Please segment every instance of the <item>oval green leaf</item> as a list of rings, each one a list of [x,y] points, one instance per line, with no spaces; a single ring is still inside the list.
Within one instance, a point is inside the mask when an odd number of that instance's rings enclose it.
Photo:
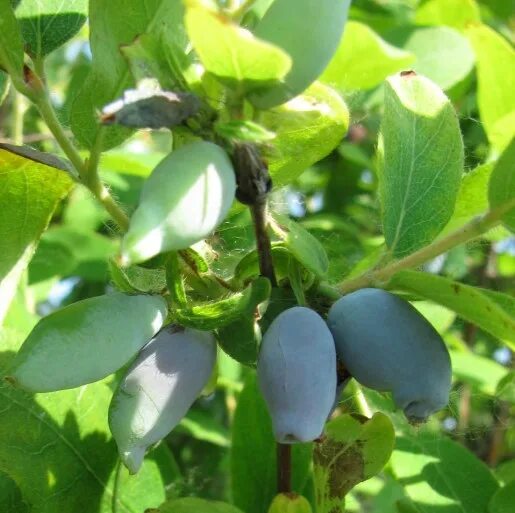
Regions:
[[[198,2],[189,0],[185,18],[186,27],[192,44],[206,70],[211,73],[223,84],[241,93],[251,91],[280,81],[291,68],[291,60],[287,53],[274,45],[256,38],[247,30],[238,26],[222,14],[203,8]]]
[[[412,53],[391,45],[384,40],[376,33],[366,25],[355,21],[349,21],[346,26],[344,34],[339,46],[329,65],[320,77],[321,81],[342,90],[369,89],[378,85],[388,76],[410,66],[416,59]]]
[[[392,77],[386,82],[384,115],[381,126],[384,156],[379,176],[380,197],[382,204],[384,233],[389,250],[397,257],[402,257],[430,243],[448,222],[453,212],[463,169],[463,142],[456,114],[449,100],[437,86],[429,80],[408,71]]]

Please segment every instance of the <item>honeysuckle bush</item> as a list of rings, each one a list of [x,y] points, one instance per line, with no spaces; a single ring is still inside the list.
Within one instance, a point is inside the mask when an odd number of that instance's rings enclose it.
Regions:
[[[511,3],[499,0],[267,0],[69,0],[0,0],[0,372],[0,511],[8,513],[144,512],[255,513],[422,512],[503,513],[515,505],[514,349],[515,345],[515,60]],[[412,426],[403,415],[400,396],[420,393],[427,416],[450,399],[422,425]],[[309,345],[310,324],[315,319],[325,358]],[[399,307],[366,302],[368,295]],[[452,389],[448,395],[448,360],[452,365]],[[284,419],[289,428],[279,437],[277,427]],[[289,381],[300,388],[285,392]]]

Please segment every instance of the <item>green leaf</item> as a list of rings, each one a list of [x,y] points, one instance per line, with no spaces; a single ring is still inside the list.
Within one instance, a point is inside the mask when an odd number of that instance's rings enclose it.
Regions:
[[[386,77],[403,69],[409,68],[415,60],[415,56],[410,52],[395,47],[383,40],[380,36],[367,26],[355,21],[349,21],[346,25],[343,37],[337,50],[328,66],[321,76],[320,80],[341,90],[370,89],[381,83]]]
[[[69,0],[65,2],[61,0],[21,0],[16,9],[16,16],[19,22],[25,44],[25,51],[33,57],[38,59],[45,56],[62,45],[76,34],[86,21],[88,10],[88,0]]]
[[[444,25],[459,29],[465,29],[470,23],[480,23],[480,10],[475,0],[428,0],[417,8],[415,16],[415,22],[420,25]]]
[[[0,477],[4,473],[16,483],[24,503],[30,504],[30,512],[89,513],[111,513],[114,499],[120,513],[141,513],[145,508],[156,507],[165,499],[165,487],[180,476],[171,455],[163,445],[151,453],[145,462],[138,476],[129,477],[128,472],[122,468],[116,498],[115,489],[117,450],[109,432],[106,413],[113,392],[107,380],[72,390],[48,394],[29,395],[0,383],[0,436],[3,442],[0,446]],[[1,341],[0,370],[8,366],[23,337],[15,336]],[[14,510],[13,513],[28,513],[28,510]]]
[[[513,505],[515,504],[515,482],[511,482],[496,492],[493,496],[489,504],[488,509],[488,513],[511,513],[513,509]]]
[[[235,504],[246,513],[262,513],[267,510],[276,493],[276,444],[273,436],[271,420],[265,403],[259,391],[254,373],[247,378],[244,388],[239,397],[237,407],[235,412],[232,432],[231,469],[232,496]],[[292,449],[292,492],[302,493],[310,472],[312,444],[293,444]]]
[[[206,70],[214,75],[222,83],[238,91],[240,94],[278,83],[287,74],[291,67],[291,59],[283,50],[267,42],[257,39],[247,30],[240,27],[227,18],[223,14],[208,10],[195,1],[190,0],[186,12],[185,21],[189,37],[193,46]]]
[[[312,513],[313,511],[309,502],[306,498],[301,495],[289,493],[282,493],[277,495],[276,495],[267,513]]]
[[[9,84],[10,86],[9,78],[7,74],[0,70],[0,105],[2,104],[6,97],[9,91]]]
[[[430,243],[448,222],[452,214],[459,187],[463,165],[463,144],[457,118],[451,103],[438,87],[426,78],[409,73],[397,75],[387,80],[385,87],[385,106],[381,129],[383,140],[384,161],[380,175],[379,186],[383,212],[383,224],[387,246],[396,257],[402,257]]]
[[[504,294],[491,292],[484,289],[463,284],[443,277],[415,271],[401,271],[395,275],[389,283],[388,288],[401,290],[416,294],[424,298],[429,299],[454,311],[461,317],[502,340],[506,341],[511,347],[515,349],[515,299]]]
[[[274,186],[279,186],[289,184],[309,167],[326,156],[341,142],[347,131],[349,124],[349,114],[346,104],[337,92],[321,83],[316,82],[302,94],[281,106],[262,113],[259,119],[260,123],[269,131],[276,133],[273,152],[267,158]]]
[[[216,133],[225,138],[231,141],[237,141],[260,142],[270,141],[275,138],[275,134],[264,128],[258,124],[248,120],[232,120],[230,121],[216,124],[214,128]]]
[[[326,252],[318,239],[311,234],[299,224],[294,221],[283,216],[276,216],[276,221],[271,226],[277,236],[281,239],[285,246],[291,253],[301,264],[318,277],[322,278],[327,274],[329,264]]]
[[[108,259],[112,257],[118,248],[116,240],[92,231],[86,232],[82,232],[74,226],[57,226],[49,229],[42,235],[42,240],[51,244],[59,244],[65,246],[72,255],[77,264],[69,273],[91,281],[103,281],[108,279]]]
[[[234,273],[234,279],[237,283],[246,284],[249,280],[259,276],[259,258],[257,250],[252,250],[241,259],[236,266]],[[289,250],[281,243],[274,243],[271,250],[275,273],[278,281],[280,281],[288,275],[289,265],[291,254]]]
[[[191,57],[187,55],[183,47],[177,40],[177,34],[170,32],[162,33],[147,33],[139,36],[130,44],[119,48],[128,61],[131,74],[136,82],[147,78],[157,79],[161,87],[166,90],[187,90],[188,88],[183,75],[190,64]]]
[[[502,401],[506,401],[512,404],[515,404],[515,371],[508,372],[498,383],[496,391],[495,392],[495,396]],[[513,478],[515,479],[515,471]]]
[[[248,315],[240,318],[216,330],[216,334],[217,342],[224,352],[240,363],[248,366],[255,367],[258,354],[258,349],[259,329],[255,321],[254,316]]]
[[[43,394],[33,398],[18,391],[0,388],[0,432],[3,442],[0,448],[0,468],[15,481],[25,501],[31,505],[31,511],[58,511],[62,513],[110,513],[113,500],[117,457],[116,447],[110,437],[105,413],[111,396],[111,389],[104,383],[99,383],[76,390],[54,394]],[[120,513],[139,513],[146,508],[156,506],[165,498],[165,486],[167,482],[151,454],[137,477],[129,477],[126,470],[122,468],[115,502]]]
[[[24,52],[23,47],[23,42],[20,27],[15,17],[13,9],[11,5],[11,0],[0,0],[0,11],[3,15],[0,19],[0,67],[9,73],[14,80],[23,81]]]
[[[178,428],[174,428],[176,432],[186,432],[195,439],[205,441],[221,447],[229,447],[230,441],[228,430],[214,418],[212,415],[197,409],[191,409],[181,421]]]
[[[510,43],[502,36],[486,25],[479,24],[469,27],[466,33],[470,40],[475,51],[477,63],[477,77],[478,83],[477,100],[482,124],[494,151],[500,153],[509,144],[515,133],[515,125],[513,115],[515,108],[515,96],[513,92],[515,88],[515,51]]]
[[[450,353],[452,362],[453,376],[457,379],[465,382],[483,394],[493,396],[497,396],[496,392],[499,382],[509,374],[506,368],[492,360],[475,354],[471,351],[451,351]]]
[[[148,513],[242,513],[241,510],[230,504],[224,502],[207,500],[194,497],[183,497],[185,498],[175,499],[162,504],[158,509]]]
[[[499,465],[495,470],[495,474],[500,483],[505,485],[512,482],[515,482],[515,459],[511,459],[504,462]]]
[[[32,260],[29,265],[29,282],[31,285],[51,278],[57,276],[67,276],[75,269],[78,263],[75,259],[73,252],[66,245],[59,242],[48,241],[42,238]]]
[[[268,279],[264,278],[257,278],[242,292],[238,292],[227,298],[222,300],[199,304],[189,307],[175,309],[173,313],[177,321],[182,325],[206,331],[222,327],[233,322],[242,316],[250,315],[254,315],[255,310],[258,305],[269,298],[271,288]]]
[[[0,324],[14,295],[21,275],[31,258],[36,248],[37,242],[49,222],[54,210],[60,201],[71,190],[72,182],[69,176],[62,171],[17,155],[0,147],[0,210],[3,214],[0,218],[0,253],[2,257],[0,261]]]
[[[187,307],[187,300],[183,278],[181,271],[178,254],[175,250],[168,254],[166,261],[166,271],[165,273],[166,283],[172,299],[177,305],[177,306],[182,308]]]
[[[396,448],[391,459],[391,466],[396,477],[404,485],[406,493],[411,499],[420,513],[433,513],[437,507],[447,513],[485,513],[489,500],[499,487],[487,466],[461,445],[447,438],[439,437],[434,434],[423,435],[419,433],[412,437],[404,436],[397,439]]]
[[[475,62],[474,52],[467,38],[454,29],[447,27],[424,27],[420,28],[400,28],[389,34],[389,41],[416,56],[416,60],[412,67],[414,71],[429,78],[444,90],[448,90],[465,79],[472,70]]]
[[[7,474],[0,472],[0,506],[2,510],[11,513],[30,513],[29,506],[24,500],[19,489],[14,480],[10,478]]]
[[[317,513],[343,513],[345,496],[355,485],[370,478],[379,473],[389,459],[393,449],[395,438],[394,428],[388,416],[377,412],[371,419],[346,414],[335,418],[327,424],[323,440],[315,445],[313,458],[315,485],[317,493]]]
[[[474,169],[463,176],[457,196],[455,208],[452,217],[442,232],[446,233],[458,228],[476,216],[485,213],[488,209],[489,205],[488,198],[488,186],[492,172],[494,168],[494,163],[489,163],[478,166]]]
[[[515,233],[515,141],[515,137],[501,156],[495,166],[490,179],[488,194],[490,205],[492,209],[511,203],[514,207],[503,216],[503,221],[506,227]]]
[[[183,10],[182,2],[175,0],[149,0],[145,2],[132,2],[129,9],[125,0],[112,0],[108,2],[101,0],[90,0],[89,7],[90,44],[93,56],[91,72],[73,103],[71,115],[71,127],[74,134],[82,145],[89,148],[99,145],[106,149],[118,145],[133,132],[117,126],[103,127],[99,126],[97,113],[105,105],[122,95],[123,91],[133,86],[128,63],[120,51],[120,47],[132,43],[136,37],[146,33],[153,33],[158,39],[164,33],[172,34],[180,47],[185,48],[186,40],[182,24]]]
[[[109,259],[109,266],[111,278],[118,289],[127,293],[145,293],[154,294],[162,292],[166,287],[166,278],[164,269],[149,269],[138,266],[132,266],[127,268],[123,268],[118,265],[114,259]]]

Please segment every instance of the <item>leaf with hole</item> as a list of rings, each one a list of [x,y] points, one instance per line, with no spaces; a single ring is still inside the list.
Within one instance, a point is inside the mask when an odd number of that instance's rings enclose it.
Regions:
[[[327,424],[324,438],[315,444],[313,457],[315,485],[317,498],[317,513],[343,513],[345,497],[353,487],[379,473],[388,461],[393,449],[395,438],[394,428],[388,416],[377,412],[371,419],[356,415],[345,414],[334,419]]]

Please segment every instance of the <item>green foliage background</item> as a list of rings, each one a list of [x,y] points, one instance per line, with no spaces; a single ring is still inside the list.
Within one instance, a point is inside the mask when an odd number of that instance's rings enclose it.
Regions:
[[[299,114],[290,104],[260,113],[256,121],[276,135],[271,147],[264,146],[275,188],[269,202],[276,217],[274,255],[278,276],[291,283],[296,293],[323,278],[327,294],[307,293],[308,300],[323,311],[338,286],[343,292],[371,284],[362,280],[364,270],[386,266],[438,241],[489,209],[504,205],[515,197],[515,53],[513,47],[514,14],[512,2],[501,0],[354,0],[342,42],[327,69],[306,94],[312,104]],[[5,513],[142,512],[149,508],[178,513],[265,513],[275,491],[275,453],[267,411],[255,384],[254,371],[231,358],[251,364],[255,359],[256,345],[236,346],[230,335],[252,331],[250,323],[225,326],[250,311],[269,293],[267,284],[257,281],[243,288],[258,272],[250,214],[239,204],[195,258],[241,291],[210,312],[226,343],[218,358],[218,381],[212,393],[199,399],[178,427],[149,454],[139,475],[131,477],[119,464],[107,423],[107,408],[119,375],[77,389],[33,396],[0,384],[0,512]],[[138,131],[98,125],[98,111],[150,72],[168,89],[181,88],[176,71],[220,102],[222,86],[249,92],[265,82],[282,78],[290,65],[289,57],[278,48],[253,40],[244,46],[239,32],[214,23],[202,9],[190,11],[186,26],[181,22],[182,3],[175,0],[65,2],[0,0],[0,142],[25,145],[70,159],[80,174],[88,150],[98,162],[100,178],[128,214],[135,210],[144,181],[173,144],[191,136],[183,131]],[[513,370],[515,342],[515,265],[514,212],[512,208],[495,227],[414,269],[376,276],[376,284],[405,295],[429,320],[445,339],[451,354],[454,378],[450,404],[421,428],[410,427],[387,396],[349,384],[340,399],[338,413],[385,414],[391,419],[397,436],[392,456],[383,471],[353,488],[345,499],[345,512],[504,513],[515,505],[515,374]],[[121,237],[115,223],[91,193],[100,184],[76,185],[67,173],[2,147],[0,151],[0,369],[4,370],[38,319],[61,306],[113,290],[113,284],[129,292],[160,291],[167,284],[165,274],[142,268],[131,276],[114,265]],[[27,100],[22,76],[23,48],[31,57],[36,71],[45,75],[57,119],[82,150],[72,160],[48,129],[48,106]],[[314,476],[310,465],[312,448],[309,443],[293,450],[293,488],[314,502]],[[209,75],[201,84],[189,74],[188,34]],[[195,326],[205,311],[177,310],[177,319]],[[296,303],[295,295],[285,288],[274,292],[280,308]],[[205,281],[197,299],[206,298],[219,285]],[[418,73],[408,87],[398,73],[408,68]],[[22,33],[15,31],[10,4],[15,5]],[[371,458],[361,479],[378,473]],[[232,59],[218,42],[223,34]],[[258,0],[252,8],[257,14],[266,2]],[[291,272],[294,264],[299,266],[295,287]],[[323,471],[315,469],[315,480],[324,480]]]

